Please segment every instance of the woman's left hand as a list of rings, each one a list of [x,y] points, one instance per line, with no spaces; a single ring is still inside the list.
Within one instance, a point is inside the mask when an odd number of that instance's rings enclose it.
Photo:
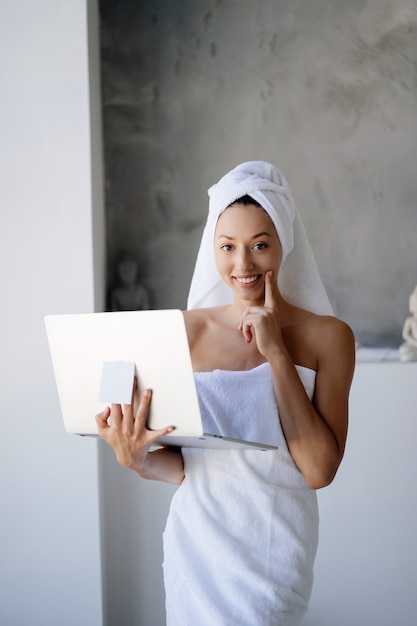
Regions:
[[[279,307],[279,293],[277,284],[272,277],[272,271],[268,271],[265,276],[265,300],[263,306],[249,306],[244,312],[237,329],[242,332],[244,339],[248,343],[255,339],[259,351],[267,360],[270,351],[279,347],[284,349],[284,345],[281,328],[281,323]]]

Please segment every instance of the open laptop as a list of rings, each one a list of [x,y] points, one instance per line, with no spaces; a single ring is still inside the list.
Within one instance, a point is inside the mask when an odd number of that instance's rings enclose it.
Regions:
[[[45,316],[45,322],[56,382],[66,432],[82,435],[98,436],[95,415],[111,403],[131,404],[134,375],[137,379],[137,396],[146,388],[152,389],[152,398],[148,423],[148,428],[155,430],[175,424],[176,430],[159,440],[159,444],[185,447],[234,448],[268,450],[277,447],[266,443],[233,439],[205,432],[201,418],[183,314],[179,309],[125,312],[53,315]]]

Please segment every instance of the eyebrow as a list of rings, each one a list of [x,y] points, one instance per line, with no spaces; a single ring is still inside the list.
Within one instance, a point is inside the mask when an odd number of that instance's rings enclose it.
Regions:
[[[272,237],[272,236],[270,233],[266,232],[261,232],[257,234],[256,234],[251,237],[252,239],[256,239],[263,236]],[[234,237],[222,234],[221,233],[218,237],[218,239],[223,238],[230,240],[233,240],[234,238]]]

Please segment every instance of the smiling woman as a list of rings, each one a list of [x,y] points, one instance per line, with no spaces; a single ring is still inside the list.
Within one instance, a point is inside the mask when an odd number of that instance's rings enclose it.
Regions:
[[[276,451],[194,449],[184,447],[180,453],[167,448],[150,451],[151,444],[173,427],[154,432],[145,428],[151,397],[149,390],[143,394],[136,417],[131,406],[114,405],[96,417],[100,434],[113,447],[120,462],[144,477],[181,485],[173,498],[164,535],[164,573],[168,626],[196,623],[200,625],[287,626],[298,624],[307,609],[312,587],[314,561],[318,538],[318,514],[315,490],[331,483],[343,457],[347,431],[349,391],[354,369],[354,339],[348,326],[331,315],[331,309],[289,187],[281,172],[269,163],[259,161],[240,164],[209,190],[210,206],[184,316],[202,416],[224,435],[246,437],[249,431],[254,442],[267,431]]]

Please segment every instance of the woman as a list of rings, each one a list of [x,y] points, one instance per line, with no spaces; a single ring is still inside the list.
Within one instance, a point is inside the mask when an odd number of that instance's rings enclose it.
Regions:
[[[334,477],[344,453],[348,419],[348,396],[354,368],[354,339],[348,325],[333,317],[305,232],[286,180],[272,164],[258,161],[240,164],[209,190],[210,207],[184,315],[203,420],[227,435],[247,436],[249,430],[254,441],[266,430],[278,448],[272,451],[182,449],[181,453],[165,448],[150,452],[150,445],[158,438],[174,429],[173,425],[154,433],[145,427],[151,396],[150,390],[144,391],[134,420],[133,407],[114,405],[96,417],[100,435],[114,448],[119,462],[144,477],[181,485],[173,498],[164,536],[164,572],[168,626],[208,625],[271,626],[297,624],[305,613],[310,598],[318,536],[318,516],[315,490],[328,485]]]

